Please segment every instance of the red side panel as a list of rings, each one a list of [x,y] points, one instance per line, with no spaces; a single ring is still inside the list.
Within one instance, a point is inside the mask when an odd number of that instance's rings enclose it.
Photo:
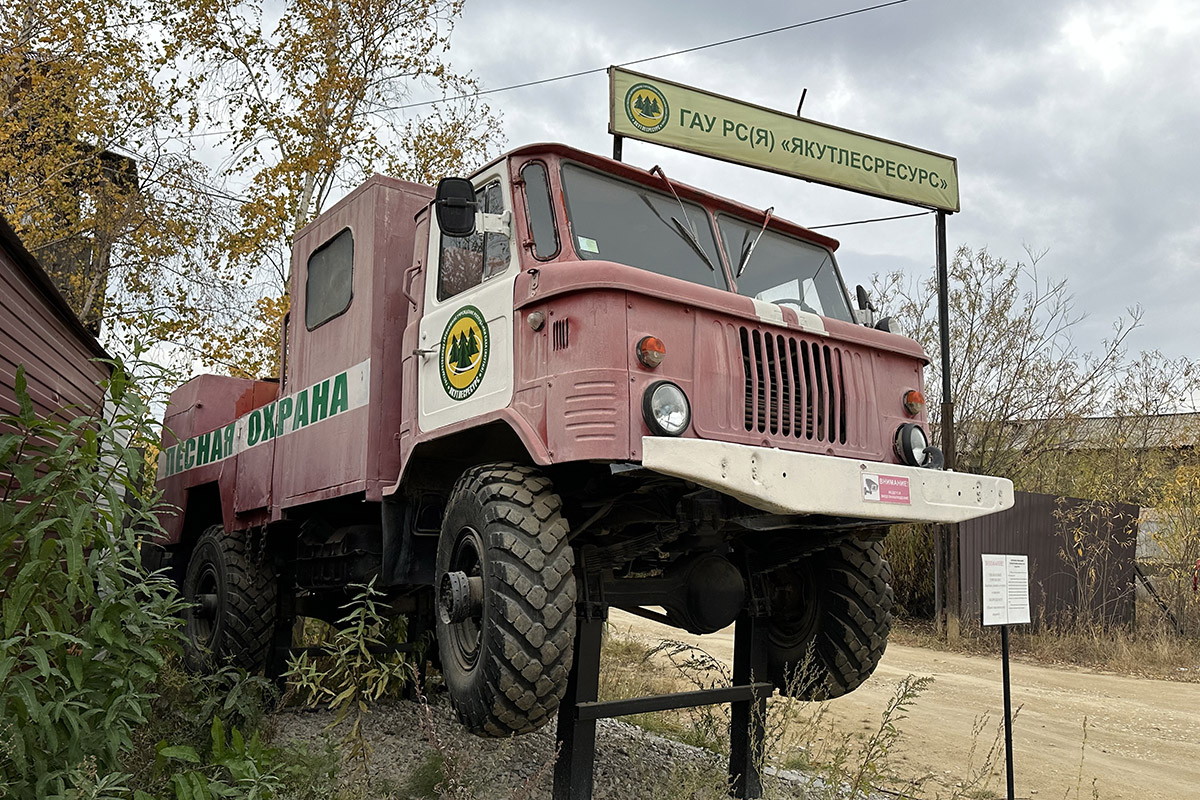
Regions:
[[[625,326],[626,292],[610,289],[600,289],[557,297],[544,304],[530,305],[518,311],[515,321],[515,390],[513,408],[527,421],[537,437],[545,441],[551,458],[556,461],[592,459],[627,460],[629,376]],[[541,330],[533,330],[528,321],[531,313],[545,317]]]
[[[188,508],[189,489],[216,482],[220,490],[220,518],[228,530],[245,527],[256,522],[237,517],[236,482],[240,462],[244,459],[270,463],[274,446],[271,440],[232,456],[223,431],[238,418],[272,401],[278,390],[276,383],[203,374],[181,386],[172,394],[165,414],[158,483],[164,494],[164,502],[180,510],[166,512],[159,517],[167,533],[166,543],[179,542],[183,531],[183,520]],[[262,501],[247,488],[247,508]],[[198,509],[205,516],[216,516],[216,509]],[[218,435],[223,439],[220,446],[213,441]]]
[[[287,434],[279,440],[271,494],[274,517],[281,515],[283,509],[309,502],[363,492],[368,500],[380,499],[382,487],[396,482],[399,466],[398,436],[401,426],[402,334],[412,307],[404,295],[412,264],[416,212],[428,205],[433,193],[431,188],[375,175],[298,234],[293,250],[290,366],[284,393],[291,395],[368,361],[369,388],[366,404]],[[345,312],[309,330],[306,324],[307,267],[311,254],[347,228],[353,235],[352,299]]]

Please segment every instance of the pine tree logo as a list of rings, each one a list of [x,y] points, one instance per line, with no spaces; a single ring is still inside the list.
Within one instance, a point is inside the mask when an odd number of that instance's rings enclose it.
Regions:
[[[656,133],[664,128],[669,120],[669,107],[665,96],[658,88],[646,83],[639,83],[630,88],[625,97],[625,109],[630,120],[637,129],[645,133]]]
[[[489,357],[490,339],[487,324],[481,312],[473,306],[465,306],[453,314],[446,326],[442,339],[440,370],[441,382],[445,391],[453,400],[464,400],[474,393],[484,378]]]

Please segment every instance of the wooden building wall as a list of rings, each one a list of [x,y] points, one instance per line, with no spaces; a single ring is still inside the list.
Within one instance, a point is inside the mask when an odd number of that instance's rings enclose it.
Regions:
[[[7,222],[0,218],[0,415],[16,413],[15,380],[17,365],[24,365],[28,390],[38,416],[44,418],[54,416],[69,419],[101,406],[104,396],[98,384],[109,374],[109,366],[94,360],[109,357],[92,334],[85,329],[34,257],[27,251]]]

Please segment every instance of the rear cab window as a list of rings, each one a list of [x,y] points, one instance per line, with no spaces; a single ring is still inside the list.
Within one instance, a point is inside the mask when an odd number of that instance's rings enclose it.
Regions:
[[[352,231],[348,227],[337,234],[311,254],[308,260],[305,289],[305,326],[311,331],[345,312],[352,301],[354,245]]]

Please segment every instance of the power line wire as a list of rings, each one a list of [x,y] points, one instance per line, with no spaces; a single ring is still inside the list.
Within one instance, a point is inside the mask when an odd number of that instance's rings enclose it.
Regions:
[[[911,2],[909,0],[890,0],[886,2],[766,30],[657,55],[623,62],[617,66],[630,66],[732,44],[866,13]],[[380,108],[379,111],[397,111],[493,94],[555,82],[607,71],[610,67],[600,67],[453,97]],[[810,231],[920,216],[934,212],[920,212],[911,214],[809,227]],[[210,190],[210,196],[237,202],[247,202],[246,198],[228,193],[224,190],[202,181],[196,182]],[[208,131],[198,134],[191,134],[188,138],[227,134],[231,131]],[[118,145],[119,149],[124,150],[132,156],[145,158],[140,154]]]
[[[844,18],[910,2],[910,0],[891,0],[887,2],[852,10],[728,39],[648,57],[624,62],[616,66],[629,66],[700,51]],[[507,91],[541,85],[607,71],[608,67],[599,67],[557,76],[451,97],[392,106],[379,107],[378,111],[397,111],[489,95]]]

